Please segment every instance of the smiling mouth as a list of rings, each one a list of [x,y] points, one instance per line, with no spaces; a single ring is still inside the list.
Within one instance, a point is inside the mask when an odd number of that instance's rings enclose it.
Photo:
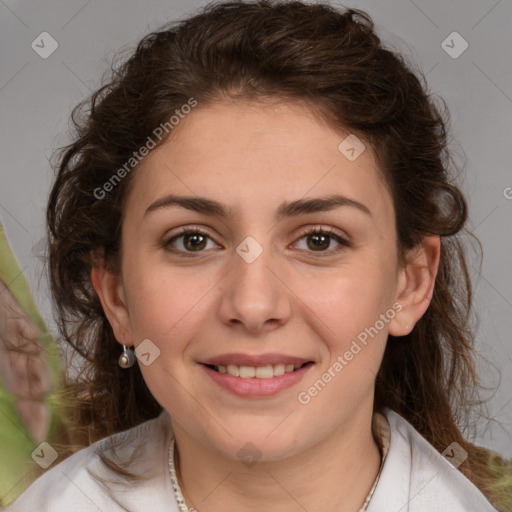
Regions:
[[[292,373],[300,368],[315,364],[311,361],[300,364],[286,364],[282,363],[278,364],[261,366],[242,366],[230,364],[228,365],[214,365],[206,364],[207,367],[221,374],[226,374],[244,379],[256,378],[259,379],[268,379],[281,376],[287,373]]]

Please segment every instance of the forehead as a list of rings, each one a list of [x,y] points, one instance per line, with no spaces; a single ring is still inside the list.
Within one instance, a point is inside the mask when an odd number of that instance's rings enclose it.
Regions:
[[[304,104],[276,102],[269,104],[238,101],[199,105],[174,128],[169,138],[149,154],[139,165],[133,181],[130,202],[136,195],[138,203],[148,204],[166,193],[207,196],[240,210],[252,211],[282,203],[283,199],[292,200],[307,196],[312,197],[339,193],[368,204],[381,215],[393,214],[392,204],[372,149],[347,131],[335,130]]]

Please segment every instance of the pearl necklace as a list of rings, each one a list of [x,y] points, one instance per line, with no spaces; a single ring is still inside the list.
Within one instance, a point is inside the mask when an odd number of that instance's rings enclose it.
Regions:
[[[176,501],[177,501],[179,512],[198,512],[195,508],[189,509],[186,504],[176,475],[174,460],[174,452],[175,440],[173,436],[171,440],[169,450],[169,469],[173,488]],[[371,490],[367,497],[363,506],[360,510],[360,512],[366,511],[377,485],[384,461],[382,461],[380,470],[376,480],[375,480]]]
[[[174,452],[175,440],[173,436],[170,444],[169,451],[169,469],[171,477],[172,486],[173,486],[174,493],[178,506],[180,512],[190,512],[186,504],[179,485],[175,470],[174,459]]]

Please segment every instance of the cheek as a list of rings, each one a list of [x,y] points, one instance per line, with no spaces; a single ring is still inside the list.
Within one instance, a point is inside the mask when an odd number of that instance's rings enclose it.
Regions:
[[[390,281],[384,269],[375,267],[363,267],[350,266],[350,272],[339,272],[337,277],[324,282],[324,294],[317,289],[311,296],[305,307],[315,313],[309,317],[315,319],[312,328],[322,341],[323,351],[322,361],[317,373],[303,385],[297,397],[299,404],[307,406],[307,415],[322,418],[322,426],[314,425],[314,429],[320,430],[330,423],[335,424],[352,411],[368,401],[374,392],[374,382],[380,366],[386,344],[389,321],[383,322],[380,318],[391,306],[392,298],[389,294]]]
[[[305,305],[311,312],[310,317],[317,319],[319,332],[324,332],[331,345],[339,345],[342,349],[349,338],[355,337],[366,328],[372,326],[391,305],[393,288],[393,283],[385,269],[376,265],[361,264],[363,265],[349,265],[327,273],[322,277],[317,276],[313,278],[306,276],[302,282],[298,295]]]
[[[213,270],[200,272],[191,267],[187,269],[174,268],[153,262],[144,263],[139,262],[127,276],[125,284],[127,290],[133,338],[136,346],[144,339],[149,339],[157,345],[169,365],[186,356],[185,352],[188,344],[200,331],[205,321],[211,321],[213,306],[212,301],[221,282],[222,275]]]
[[[185,280],[176,272],[171,276],[151,265],[138,265],[130,274],[126,284],[133,337],[136,345],[142,340],[148,338],[161,348],[169,345],[168,341],[175,338],[177,330],[181,331],[200,296],[200,291],[195,289],[193,282],[189,279]]]

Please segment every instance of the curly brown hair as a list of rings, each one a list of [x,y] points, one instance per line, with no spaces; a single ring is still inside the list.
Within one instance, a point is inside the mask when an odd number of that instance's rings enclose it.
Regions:
[[[119,345],[90,281],[95,255],[99,255],[110,269],[119,270],[123,207],[136,167],[108,189],[108,199],[97,193],[144,143],[157,127],[167,122],[173,113],[192,98],[202,105],[224,98],[251,99],[270,97],[307,102],[334,128],[349,130],[373,147],[394,202],[399,251],[402,263],[408,250],[416,246],[426,234],[440,235],[442,243],[441,259],[431,305],[409,335],[389,340],[376,382],[375,409],[387,406],[401,414],[440,452],[455,440],[470,454],[459,469],[498,506],[500,498],[491,485],[496,477],[489,467],[489,452],[465,440],[462,425],[477,403],[478,381],[475,368],[474,337],[470,324],[472,292],[462,237],[467,216],[467,204],[451,173],[456,169],[447,141],[448,112],[443,101],[429,94],[424,75],[401,55],[384,47],[368,14],[356,9],[337,10],[327,4],[259,1],[209,4],[198,15],[169,24],[143,38],[131,56],[112,73],[109,81],[74,109],[72,117],[77,132],[73,143],[58,152],[58,173],[47,206],[50,281],[62,336],[84,359],[79,379],[67,385],[74,398],[72,426],[83,434],[74,440],[84,445],[155,417],[163,410],[148,390],[137,364],[129,372],[118,367]]]

